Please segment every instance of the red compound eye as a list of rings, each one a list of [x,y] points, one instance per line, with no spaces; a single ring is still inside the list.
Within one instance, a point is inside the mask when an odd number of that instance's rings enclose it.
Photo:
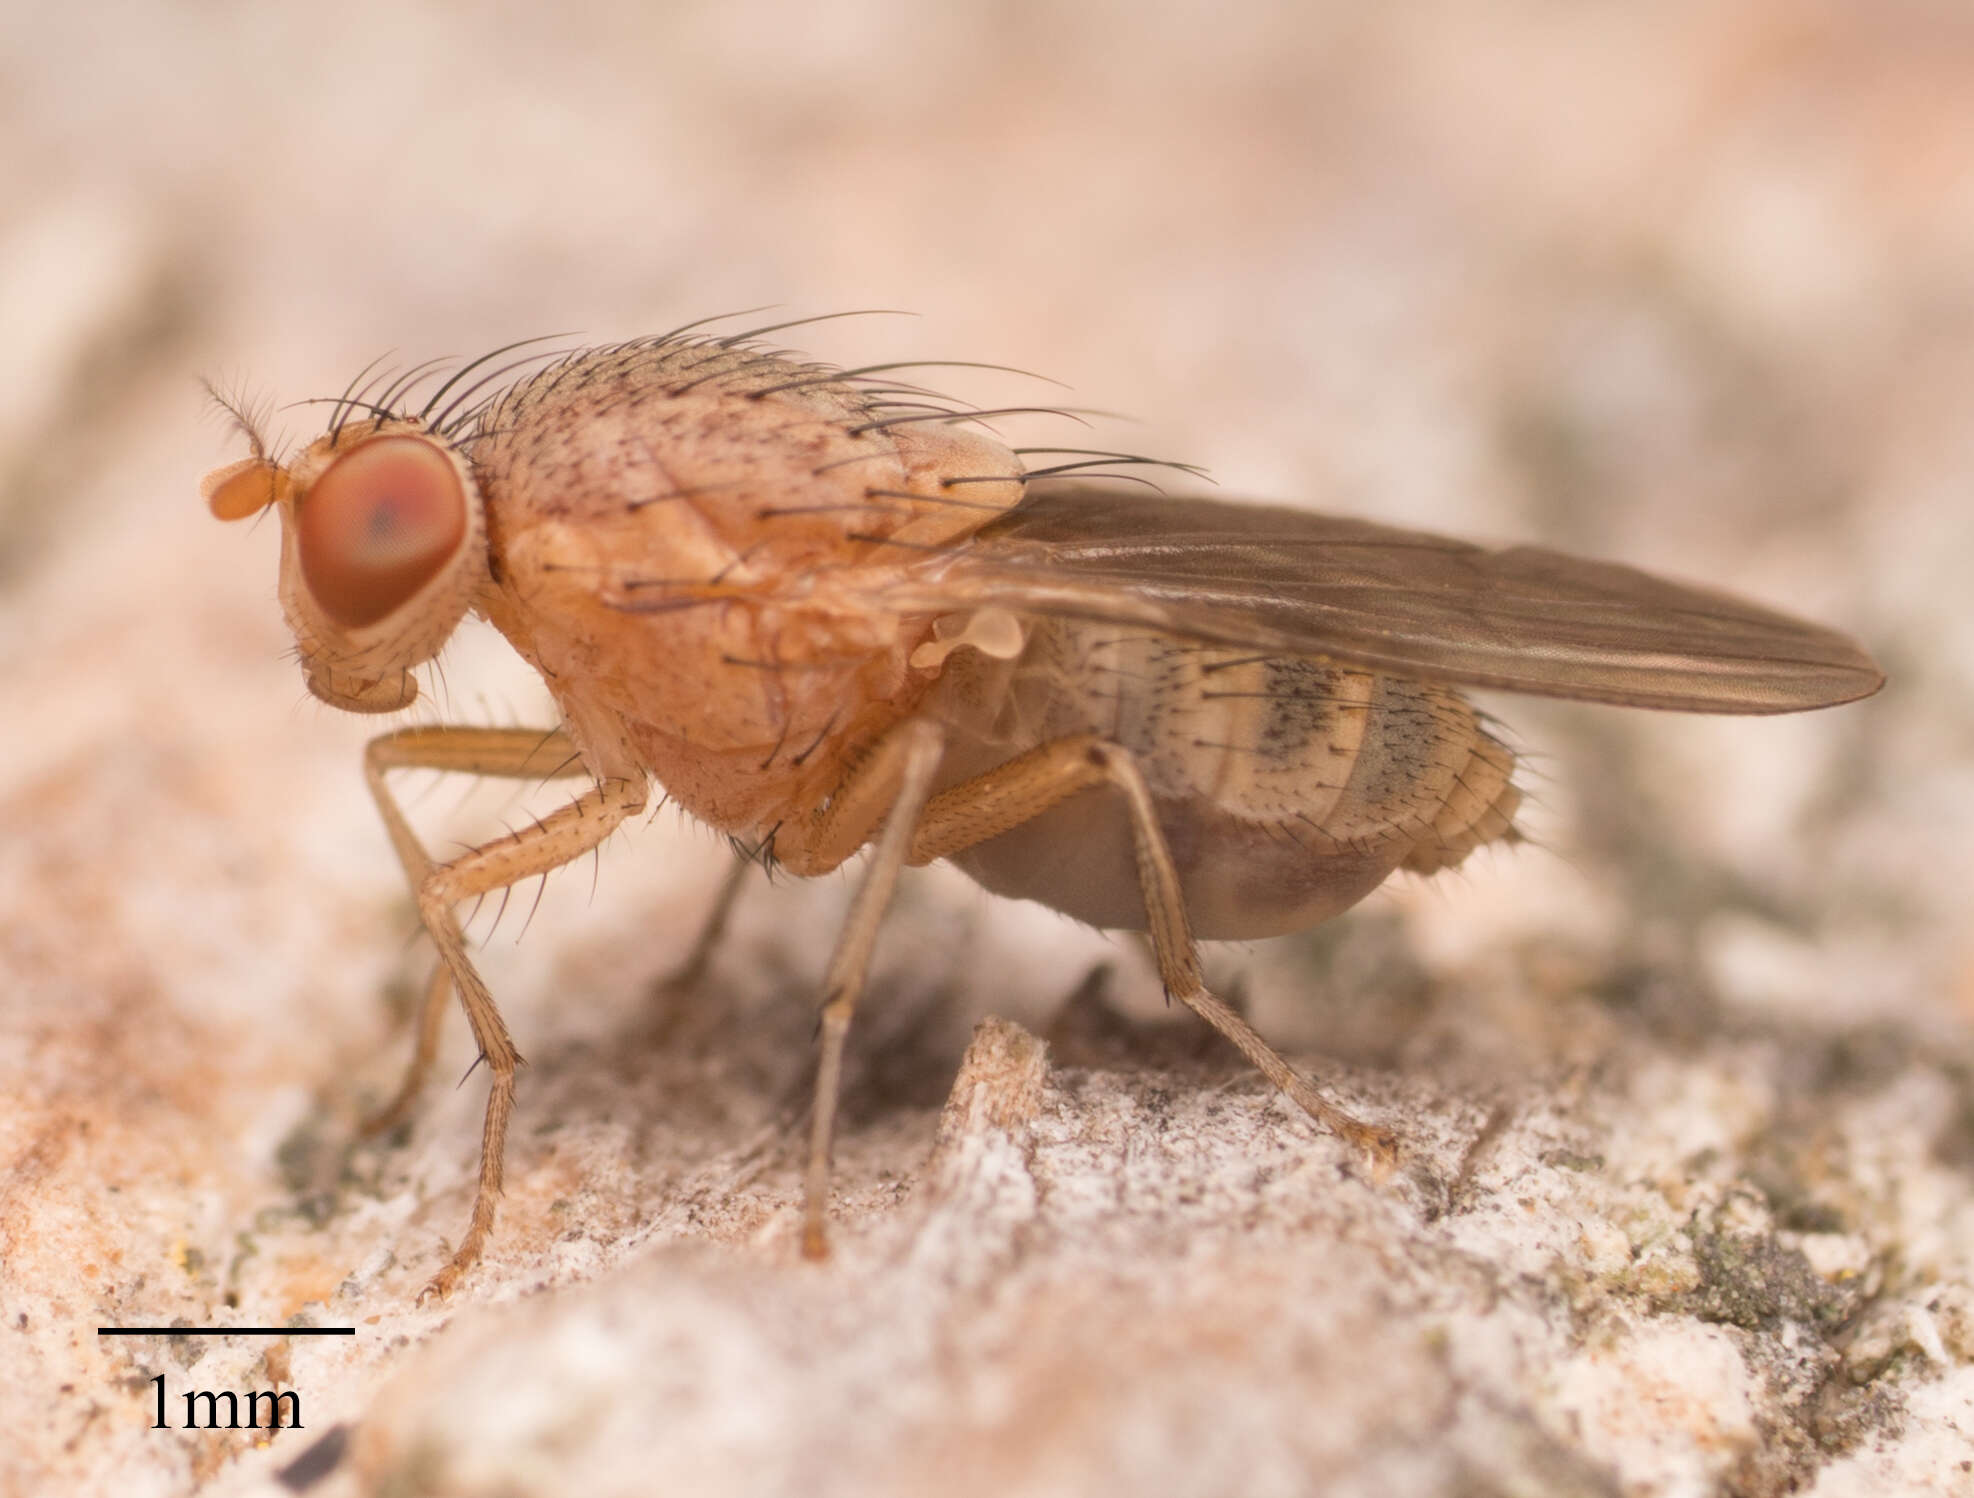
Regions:
[[[343,628],[360,629],[390,616],[439,574],[456,552],[467,530],[467,502],[455,467],[433,443],[413,436],[373,439],[334,463],[298,503],[298,551],[307,589],[324,612]]]

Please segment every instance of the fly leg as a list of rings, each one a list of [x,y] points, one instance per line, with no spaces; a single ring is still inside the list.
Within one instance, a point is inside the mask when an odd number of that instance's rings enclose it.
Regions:
[[[491,996],[468,957],[454,908],[460,900],[500,889],[558,867],[589,851],[646,802],[644,779],[609,778],[526,829],[489,842],[443,864],[435,863],[414,834],[384,781],[392,768],[424,768],[535,779],[581,772],[572,743],[561,733],[438,727],[406,730],[373,740],[366,752],[366,776],[419,906],[423,924],[438,949],[446,981],[433,977],[421,1022],[420,1049],[437,1024],[431,1013],[448,985],[457,992],[491,1081],[476,1194],[468,1230],[455,1253],[421,1294],[444,1297],[479,1257],[490,1231],[501,1186],[505,1138],[521,1057]]]
[[[476,775],[545,780],[586,774],[574,744],[560,731],[421,728],[395,732],[371,740],[365,750],[365,777],[414,894],[435,866],[408,825],[386,783],[386,773],[395,769],[429,769]],[[421,1005],[413,1054],[396,1095],[376,1114],[360,1124],[360,1133],[370,1137],[391,1130],[403,1121],[431,1073],[452,982],[447,964],[441,959],[434,964]]]
[[[695,988],[705,974],[712,957],[726,931],[732,913],[755,860],[744,852],[735,850],[714,902],[685,958],[675,969],[658,981],[657,990],[663,993],[681,992]]]
[[[453,990],[450,975],[444,961],[434,961],[421,1002],[413,1052],[397,1091],[385,1106],[358,1124],[360,1137],[376,1137],[397,1128],[408,1116],[418,1094],[428,1079],[435,1059],[447,1003]]]
[[[927,805],[911,847],[910,863],[921,864],[956,853],[1017,826],[1077,792],[1107,784],[1123,796],[1129,815],[1136,864],[1148,919],[1148,931],[1164,988],[1232,1042],[1268,1080],[1325,1127],[1387,1164],[1396,1159],[1397,1141],[1389,1131],[1363,1123],[1324,1098],[1239,1015],[1207,989],[1186,911],[1179,876],[1157,818],[1154,800],[1131,753],[1095,735],[1080,735],[1045,743],[990,771],[941,792]]]
[[[794,873],[827,872],[864,844],[881,820],[882,830],[852,901],[825,976],[821,1008],[818,1067],[805,1186],[803,1255],[816,1260],[827,1255],[826,1214],[831,1150],[845,1042],[856,1002],[866,979],[877,930],[906,860],[943,750],[943,734],[934,722],[914,719],[882,738],[808,825],[776,838],[776,854]]]

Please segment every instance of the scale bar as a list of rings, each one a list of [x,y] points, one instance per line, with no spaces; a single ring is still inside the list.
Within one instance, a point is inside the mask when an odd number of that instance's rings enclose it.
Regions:
[[[159,1326],[141,1327],[98,1327],[98,1336],[124,1335],[209,1336],[351,1336],[355,1335],[355,1327],[265,1327],[253,1326],[231,1327]]]

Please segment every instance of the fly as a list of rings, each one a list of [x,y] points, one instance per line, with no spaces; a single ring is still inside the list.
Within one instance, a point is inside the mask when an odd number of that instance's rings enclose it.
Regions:
[[[224,520],[276,508],[282,521],[281,599],[311,693],[350,712],[395,712],[416,700],[415,677],[469,612],[487,618],[544,678],[562,718],[549,730],[405,727],[370,741],[364,772],[439,958],[428,986],[416,1054],[388,1119],[408,1108],[429,1066],[447,999],[456,994],[491,1076],[477,1191],[467,1234],[426,1290],[444,1296],[480,1257],[494,1219],[520,1053],[465,947],[458,904],[568,864],[646,806],[654,788],[795,875],[822,875],[871,848],[823,982],[818,1073],[805,1183],[804,1252],[824,1253],[829,1157],[845,1037],[899,870],[946,857],[995,893],[1036,900],[1096,926],[1147,931],[1163,983],[1312,1116],[1357,1146],[1389,1160],[1397,1141],[1330,1103],[1205,985],[1195,941],[1298,932],[1350,907],[1399,869],[1430,874],[1516,832],[1515,758],[1461,693],[1471,686],[1700,713],[1780,713],[1834,705],[1876,692],[1883,675],[1846,635],[1723,594],[1532,546],[1497,550],[1350,518],[1132,491],[1108,468],[1150,461],[1126,454],[1009,448],[971,422],[985,416],[898,381],[897,364],[841,372],[763,346],[764,329],[723,338],[691,330],[487,368],[510,349],[463,367],[414,407],[420,373],[346,391],[321,437],[284,460],[241,414],[251,455],[206,477],[204,498]],[[524,779],[579,778],[586,788],[537,824],[439,862],[411,831],[387,778],[409,768]]]

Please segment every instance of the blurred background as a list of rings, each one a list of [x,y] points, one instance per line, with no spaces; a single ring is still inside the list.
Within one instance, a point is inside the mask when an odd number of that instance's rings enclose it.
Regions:
[[[792,346],[841,364],[912,358],[999,361],[1065,382],[1069,393],[960,370],[939,382],[976,400],[1051,399],[1128,416],[1060,439],[1202,463],[1223,492],[1588,552],[1739,590],[1857,633],[1892,674],[1875,702],[1789,721],[1716,721],[1496,702],[1532,756],[1537,849],[1477,859],[1453,881],[1398,887],[1333,929],[1256,955],[1255,999],[1285,1040],[1383,1066],[1434,1053],[1447,985],[1484,1007],[1489,971],[1542,965],[1684,1013],[1696,1005],[1847,1033],[1880,1025],[1963,1052],[1974,1011],[1974,606],[1974,12],[1953,0],[1664,0],[1663,4],[1025,3],[1021,0],[511,4],[7,4],[0,19],[0,977],[11,1016],[2,1132],[155,1190],[162,1240],[242,1210],[227,1172],[263,1173],[300,1118],[354,1072],[387,1087],[404,1031],[378,994],[406,984],[408,907],[358,775],[357,745],[373,729],[304,696],[275,604],[275,530],[212,522],[196,481],[244,450],[202,393],[201,377],[280,403],[334,394],[371,359],[469,355],[544,332],[614,340],[750,307],[761,322],[848,309],[904,309],[789,332]],[[717,841],[664,815],[551,887],[528,942],[487,949],[524,1046],[615,1024],[681,949],[721,870]],[[934,877],[906,900],[886,971],[1003,1012],[1046,1011],[1094,960],[1116,960],[1140,998],[1157,996],[1130,949]],[[837,881],[743,905],[736,949],[799,1015],[843,897]],[[464,636],[446,663],[455,718],[539,722],[540,691],[485,634]],[[58,1277],[73,1247],[45,1215],[14,1259]],[[1513,1025],[1461,1043],[1471,1065],[1512,1062],[1532,1042]],[[431,826],[514,814],[506,791],[476,813],[445,790],[421,803]],[[306,406],[273,423],[296,440],[315,432]],[[470,1141],[478,1095],[446,1105]],[[1313,1000],[1291,978],[1312,962],[1325,979]]]

